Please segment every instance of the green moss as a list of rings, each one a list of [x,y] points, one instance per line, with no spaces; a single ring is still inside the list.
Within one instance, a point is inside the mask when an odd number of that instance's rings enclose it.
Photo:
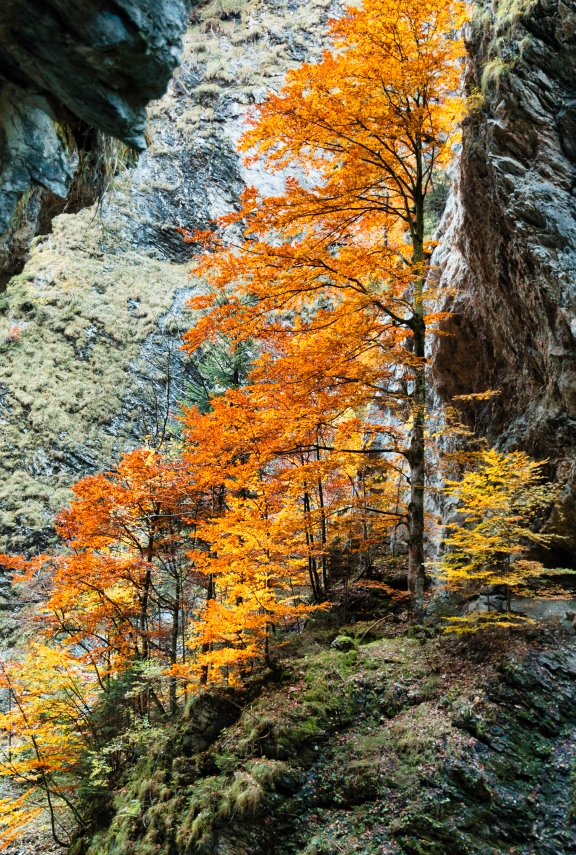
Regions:
[[[342,850],[337,843],[322,835],[315,835],[304,850],[303,855],[338,855]]]
[[[508,75],[512,66],[510,62],[505,62],[502,58],[498,56],[487,63],[484,68],[481,81],[483,91],[498,90],[502,82]]]
[[[572,766],[569,782],[569,810],[568,819],[572,824],[576,818],[576,760],[574,760]]]
[[[487,57],[481,80],[482,92],[498,91],[510,73],[523,58],[525,52],[532,42],[532,36],[524,24],[537,7],[539,0],[501,0],[491,6],[485,3],[477,4],[472,15],[472,29],[475,39],[484,36],[488,42],[486,53]],[[483,102],[478,98],[473,97],[470,101],[471,111],[481,109]]]
[[[412,816],[408,815],[395,826],[394,832],[407,855],[471,855],[479,850],[471,849],[470,840],[456,830],[445,825],[427,816],[417,814]]]
[[[273,832],[276,855],[307,855],[357,851],[377,855],[394,842],[407,855],[495,855],[502,850],[500,830],[519,836],[530,831],[534,818],[529,796],[541,776],[554,739],[546,734],[550,716],[559,715],[557,726],[576,717],[576,697],[558,712],[556,691],[520,658],[500,668],[483,689],[475,684],[470,662],[446,688],[442,670],[457,661],[447,656],[445,639],[433,639],[424,647],[403,636],[374,641],[353,654],[318,648],[312,655],[308,640],[302,639],[301,657],[293,654],[278,682],[263,683],[259,694],[251,693],[237,722],[227,727],[204,753],[182,756],[183,732],[196,721],[198,711],[194,702],[155,757],[142,757],[128,773],[115,798],[115,817],[109,829],[93,839],[88,855],[132,855],[155,852],[164,855],[201,855],[212,850],[267,854]],[[397,700],[393,712],[382,714],[391,696]],[[522,714],[534,706],[535,720],[527,721]],[[422,697],[428,682],[430,698]],[[443,684],[446,691],[435,700]]]
[[[26,220],[29,207],[34,198],[34,192],[31,188],[27,188],[22,194],[18,200],[14,213],[11,220],[9,230],[12,232],[16,232]]]
[[[497,34],[508,33],[523,19],[531,14],[538,5],[539,0],[500,0],[496,6],[495,21],[495,25]]]

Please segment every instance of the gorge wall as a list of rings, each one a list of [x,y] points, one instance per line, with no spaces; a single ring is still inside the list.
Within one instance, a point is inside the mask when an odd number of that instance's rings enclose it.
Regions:
[[[84,474],[107,468],[125,451],[154,436],[168,411],[174,411],[193,366],[179,350],[181,333],[192,323],[183,306],[194,285],[188,278],[190,251],[177,229],[205,227],[211,219],[233,207],[246,179],[264,188],[269,178],[256,170],[247,178],[232,144],[241,131],[243,110],[261,97],[266,87],[279,84],[287,67],[321,52],[327,1],[284,3],[214,0],[198,10],[184,39],[184,54],[166,95],[148,109],[148,146],[135,165],[117,158],[116,174],[98,205],[55,218],[50,232],[35,239],[25,269],[11,281],[0,302],[0,549],[41,549],[53,538],[53,514],[67,502],[69,486]]]
[[[507,448],[522,448],[537,458],[549,458],[551,471],[565,486],[564,519],[555,521],[567,539],[557,545],[557,559],[567,561],[576,544],[573,533],[576,481],[576,5],[574,0],[479,0],[468,33],[469,54],[466,81],[470,112],[465,124],[459,174],[444,222],[437,262],[445,284],[456,292],[445,307],[453,314],[435,348],[433,369],[435,388],[446,401],[457,395],[493,389],[502,393],[488,404],[474,406],[467,414],[476,429]]]
[[[329,0],[284,4],[213,0],[198,9],[186,36],[182,61],[165,96],[148,108],[148,147],[138,161],[95,129],[83,147],[93,155],[82,186],[74,186],[66,202],[74,212],[38,225],[43,208],[60,205],[45,187],[29,191],[12,226],[10,249],[18,264],[39,229],[26,267],[0,298],[0,475],[0,547],[40,546],[50,537],[52,514],[66,499],[68,486],[82,474],[99,469],[153,432],[160,409],[172,408],[193,368],[178,350],[179,335],[189,322],[184,313],[189,253],[176,228],[204,227],[212,217],[232,207],[246,179],[233,145],[241,130],[243,110],[280,81],[286,68],[320,52]],[[465,125],[459,170],[443,225],[436,265],[453,294],[446,307],[453,314],[435,348],[432,369],[435,389],[443,399],[489,388],[502,392],[487,405],[476,405],[468,414],[476,429],[508,447],[523,447],[536,457],[550,457],[552,471],[565,485],[566,535],[575,512],[576,336],[576,3],[572,0],[479,0],[469,29],[466,83],[470,109]],[[172,6],[161,52],[166,69],[178,51]],[[14,59],[0,69],[5,88],[15,85]],[[264,187],[269,177],[255,170],[248,180]],[[0,16],[0,44],[6,42],[6,12]],[[142,126],[141,109],[134,107],[131,127]],[[132,140],[128,129],[110,125],[109,130]],[[571,539],[558,546],[560,554],[576,546]],[[98,203],[88,208],[99,180]]]
[[[195,368],[178,350],[179,335],[190,322],[183,307],[192,284],[187,277],[189,251],[176,228],[204,227],[210,219],[233,206],[246,180],[264,187],[270,178],[256,170],[247,178],[232,145],[241,131],[243,111],[270,86],[278,85],[287,67],[319,54],[330,0],[284,4],[214,0],[198,8],[185,38],[183,58],[166,95],[148,108],[148,147],[138,160],[99,131],[83,132],[87,168],[64,202],[73,213],[51,218],[62,202],[39,186],[27,193],[12,229],[7,272],[24,257],[34,232],[39,230],[26,266],[0,298],[0,548],[39,548],[51,538],[53,512],[66,501],[70,484],[83,474],[108,466],[122,451],[150,436],[183,392],[187,374]],[[576,422],[576,189],[576,3],[553,0],[480,0],[468,33],[469,55],[466,80],[470,112],[465,124],[460,165],[442,229],[436,265],[453,294],[446,307],[453,314],[436,346],[432,368],[435,389],[443,399],[492,387],[502,393],[489,404],[475,406],[468,414],[476,429],[508,447],[523,447],[536,457],[549,457],[554,474],[566,485],[564,534],[570,533],[576,483],[573,427]],[[173,61],[177,35],[165,36],[164,64]],[[560,556],[576,545],[571,538],[559,545]],[[0,69],[8,86],[16,85],[14,75]]]

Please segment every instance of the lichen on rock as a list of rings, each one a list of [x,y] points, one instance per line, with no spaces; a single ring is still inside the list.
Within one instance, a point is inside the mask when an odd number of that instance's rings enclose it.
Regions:
[[[67,0],[39,3],[34,0],[6,0],[0,11],[0,262],[3,244],[13,244],[15,213],[25,194],[46,191],[62,200],[67,197],[79,165],[84,134],[96,128],[136,149],[145,149],[146,106],[149,101],[162,95],[174,68],[180,59],[182,36],[187,26],[189,5],[187,0],[114,0],[105,8],[91,0],[72,3]],[[74,125],[83,124],[83,134],[74,135]],[[32,215],[28,220],[37,226],[37,218]]]

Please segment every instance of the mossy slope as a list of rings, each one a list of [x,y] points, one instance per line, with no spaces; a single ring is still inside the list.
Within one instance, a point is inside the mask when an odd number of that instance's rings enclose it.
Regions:
[[[528,649],[522,639],[498,638],[479,664],[475,652],[458,650],[444,640],[413,640],[403,636],[380,639],[348,652],[337,652],[316,639],[308,654],[286,663],[281,677],[269,675],[261,690],[245,696],[205,695],[167,735],[129,771],[114,798],[112,822],[89,841],[78,842],[75,851],[93,855],[199,855],[204,852],[237,855],[327,855],[339,853],[397,853],[405,855],[495,855],[499,853],[573,853],[574,815],[569,779],[576,757],[576,663],[573,640],[542,635]]]

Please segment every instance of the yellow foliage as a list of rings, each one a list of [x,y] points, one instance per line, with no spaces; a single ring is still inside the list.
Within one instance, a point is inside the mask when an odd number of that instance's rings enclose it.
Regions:
[[[529,577],[546,572],[540,563],[523,560],[522,556],[534,546],[547,546],[555,537],[536,529],[536,524],[558,496],[559,488],[543,481],[542,470],[546,462],[535,462],[525,452],[500,453],[493,449],[485,449],[476,456],[476,466],[466,473],[461,481],[448,481],[445,493],[457,502],[458,521],[447,526],[444,541],[445,552],[439,565],[440,572],[450,588],[464,589],[470,594],[483,585],[507,585],[513,590]]]
[[[0,730],[5,738],[0,760],[0,775],[28,788],[20,798],[0,800],[0,848],[5,847],[40,813],[48,808],[53,821],[58,802],[74,812],[76,782],[81,771],[81,758],[93,739],[90,711],[98,695],[97,675],[67,650],[36,642],[20,660],[5,660],[0,667],[0,687],[8,692],[8,709],[0,717]],[[40,805],[27,806],[27,802],[35,794]]]
[[[474,613],[461,617],[450,617],[446,618],[446,624],[443,629],[444,634],[473,634],[481,630],[492,627],[505,628],[515,628],[528,626],[534,624],[533,620],[520,615],[512,615],[508,613],[491,612],[482,614]]]
[[[35,791],[34,787],[27,789],[21,796],[13,799],[5,798],[0,800],[0,850],[6,849],[13,841],[17,839],[29,824],[42,813],[42,807],[26,804]]]

